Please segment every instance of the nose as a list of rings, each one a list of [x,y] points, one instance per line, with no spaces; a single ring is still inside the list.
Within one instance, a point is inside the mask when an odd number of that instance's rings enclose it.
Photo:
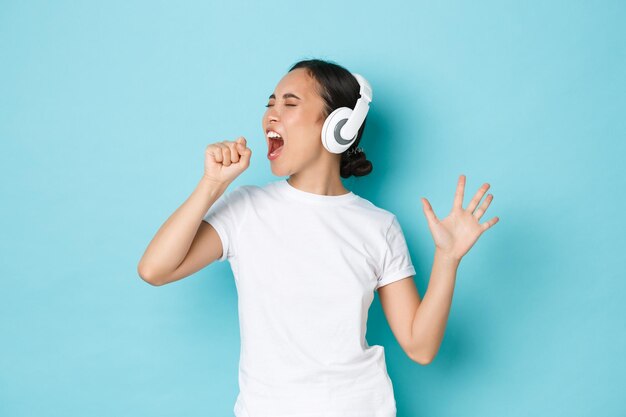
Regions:
[[[275,106],[271,106],[273,107],[268,107],[267,113],[268,121],[277,121],[278,119],[278,115],[275,109]]]
[[[263,129],[264,131],[274,124],[278,122],[279,118],[273,106],[272,107],[268,107],[264,115],[262,125],[263,125]]]

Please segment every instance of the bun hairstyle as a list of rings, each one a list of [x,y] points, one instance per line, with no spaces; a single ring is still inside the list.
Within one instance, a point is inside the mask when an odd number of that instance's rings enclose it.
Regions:
[[[325,104],[323,115],[324,119],[337,108],[344,107],[354,108],[359,97],[360,85],[354,76],[345,68],[332,62],[317,59],[301,60],[293,65],[288,72],[300,68],[305,68],[311,77],[316,80],[319,87],[319,93]],[[340,175],[344,178],[364,176],[370,173],[373,168],[372,163],[366,159],[365,153],[359,145],[367,120],[367,116],[358,131],[356,140],[347,150],[341,153],[340,170]]]

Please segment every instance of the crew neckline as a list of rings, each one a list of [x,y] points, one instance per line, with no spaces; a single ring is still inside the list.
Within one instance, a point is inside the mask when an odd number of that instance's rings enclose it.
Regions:
[[[276,181],[277,187],[286,194],[295,199],[302,201],[319,203],[331,205],[345,204],[358,198],[358,196],[351,191],[345,194],[332,196],[330,195],[322,195],[301,190],[291,185],[286,179]]]

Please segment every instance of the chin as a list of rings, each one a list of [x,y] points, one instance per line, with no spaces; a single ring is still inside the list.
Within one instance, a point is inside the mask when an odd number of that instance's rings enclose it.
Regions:
[[[284,177],[289,175],[289,173],[287,169],[278,167],[272,164],[270,164],[271,171],[275,176]]]

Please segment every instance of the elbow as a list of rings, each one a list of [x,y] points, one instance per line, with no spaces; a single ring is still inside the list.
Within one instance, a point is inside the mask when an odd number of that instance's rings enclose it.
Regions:
[[[153,286],[161,286],[162,284],[154,275],[150,270],[140,263],[137,268],[137,272],[140,278],[147,283]]]
[[[420,359],[422,360],[418,362],[416,362],[424,366],[428,365],[434,360],[434,356],[429,356],[425,358]]]
[[[424,366],[430,364],[433,360],[435,356],[434,354],[427,354],[419,352],[412,352],[408,354],[408,355],[411,360],[419,364]]]

